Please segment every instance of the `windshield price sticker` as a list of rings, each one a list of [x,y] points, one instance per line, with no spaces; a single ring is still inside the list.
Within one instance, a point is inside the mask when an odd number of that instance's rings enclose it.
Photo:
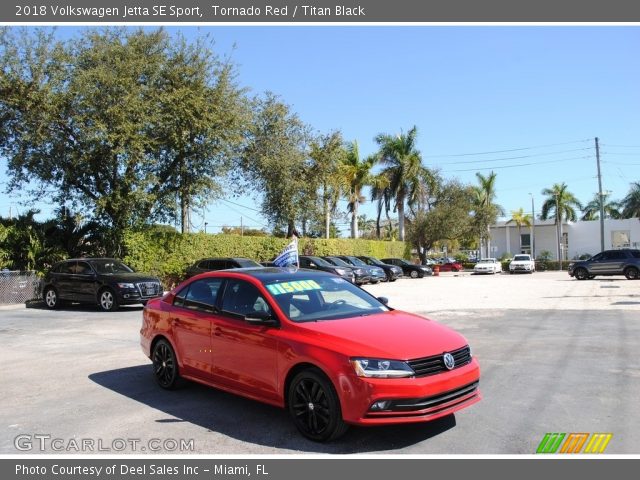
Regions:
[[[321,290],[322,288],[318,283],[312,280],[301,280],[299,281],[283,282],[267,285],[266,286],[270,293],[274,295],[278,295],[282,294],[315,290]]]

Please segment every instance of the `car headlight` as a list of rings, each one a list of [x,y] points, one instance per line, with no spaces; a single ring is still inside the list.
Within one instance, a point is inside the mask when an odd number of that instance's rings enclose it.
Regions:
[[[415,375],[415,373],[407,363],[402,361],[362,358],[356,358],[351,360],[353,366],[357,376],[371,378],[396,378],[409,377]]]
[[[358,275],[363,275],[365,273],[363,269],[362,268],[358,268],[354,270],[354,273]]]
[[[337,268],[336,267],[335,272],[340,275],[345,275],[349,273],[348,270],[341,268]]]
[[[117,283],[117,286],[122,289],[135,289],[135,285],[132,283]]]

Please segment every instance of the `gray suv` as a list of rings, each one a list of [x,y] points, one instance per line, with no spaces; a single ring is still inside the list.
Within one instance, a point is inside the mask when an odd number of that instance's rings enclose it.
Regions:
[[[579,280],[592,279],[597,275],[622,275],[631,280],[640,278],[640,250],[632,249],[621,249],[619,250],[606,250],[590,258],[590,259],[569,264],[568,271],[569,275]]]

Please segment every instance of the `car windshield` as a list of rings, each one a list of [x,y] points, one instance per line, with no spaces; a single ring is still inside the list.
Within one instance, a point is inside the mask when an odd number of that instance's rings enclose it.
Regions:
[[[320,257],[310,256],[311,257],[307,257],[310,261],[314,262],[316,265],[326,267],[330,267],[334,266],[324,259]]]
[[[341,259],[336,257],[327,257],[327,260],[331,262],[335,265],[338,266],[349,267],[353,267],[353,266],[348,264],[348,263]]]
[[[372,257],[366,257],[366,262],[370,264],[381,266],[385,265],[385,264],[376,258]]]
[[[354,265],[359,266],[367,266],[367,264],[360,259],[356,257],[350,256],[345,257]]]
[[[233,259],[242,267],[246,267],[244,268],[253,267],[259,267],[263,266],[253,260],[247,259],[240,259],[236,258],[238,259]]]
[[[97,273],[102,274],[112,274],[127,273],[131,273],[134,271],[123,263],[116,260],[105,259],[103,260],[93,260],[90,262],[93,267]]]
[[[368,293],[340,277],[328,277],[300,278],[293,281],[276,280],[271,282],[265,282],[265,286],[284,313],[294,322],[305,322],[333,320],[363,316],[389,311],[390,309]]]
[[[517,255],[514,257],[514,261],[529,261],[530,259],[531,258],[527,255]]]

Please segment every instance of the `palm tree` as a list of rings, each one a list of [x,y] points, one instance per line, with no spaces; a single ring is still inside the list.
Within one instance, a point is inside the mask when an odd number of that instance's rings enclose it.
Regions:
[[[375,162],[375,157],[370,157],[361,161],[359,154],[358,143],[355,141],[347,146],[347,153],[341,166],[341,173],[347,188],[348,210],[351,214],[351,238],[358,238],[358,222],[357,220],[359,204],[364,203],[365,198],[362,194],[363,187],[368,184],[371,176],[371,169]]]
[[[531,225],[532,218],[530,214],[525,214],[523,208],[511,212],[511,218],[505,224],[515,223],[518,229],[518,234],[520,246],[520,249],[522,249],[522,239],[521,230],[522,226],[530,227]]]
[[[495,202],[496,195],[496,191],[495,187],[497,174],[493,171],[487,176],[483,175],[477,171],[476,176],[480,184],[474,188],[476,196],[475,203],[475,213],[476,227],[480,233],[480,244],[485,243],[486,251],[486,257],[490,257],[490,227],[496,220],[499,215],[504,215],[504,209]]]
[[[578,199],[572,193],[567,190],[567,186],[564,182],[560,184],[555,184],[550,188],[546,188],[542,190],[542,194],[548,197],[544,202],[542,206],[541,219],[545,220],[552,216],[551,211],[555,219],[556,223],[560,223],[564,220],[573,221],[577,221],[577,216],[576,209],[582,210],[582,206]]]
[[[405,218],[405,203],[415,201],[423,179],[427,175],[426,170],[422,163],[421,156],[416,147],[417,127],[414,126],[407,134],[401,133],[395,136],[384,134],[376,135],[376,141],[380,147],[380,161],[385,167],[381,173],[388,178],[391,198],[395,199],[395,209],[398,213],[398,231],[400,240],[404,242],[405,236],[404,222]]]
[[[631,188],[629,192],[622,201],[622,214],[623,218],[640,217],[640,182],[634,182],[631,184]]]
[[[600,219],[600,195],[596,193],[594,197],[590,202],[586,204],[582,210],[582,214],[581,220],[587,221]],[[604,213],[605,218],[612,218],[614,219],[621,218],[620,209],[620,202],[608,201],[607,200],[610,194],[603,194],[602,197]]]
[[[381,219],[382,211],[384,210],[389,224],[390,223],[389,212],[391,205],[391,196],[389,179],[383,174],[379,174],[372,177],[370,182],[371,188],[371,201],[377,201],[376,237],[381,240]]]
[[[542,194],[548,197],[544,202],[542,206],[541,219],[545,220],[549,218],[552,211],[555,218],[555,223],[559,230],[558,237],[561,241],[558,244],[558,261],[564,258],[562,234],[562,224],[563,220],[576,221],[577,218],[576,209],[582,210],[582,206],[578,199],[572,193],[567,190],[567,186],[564,182],[560,184],[555,184],[550,188],[546,188],[542,190]]]

